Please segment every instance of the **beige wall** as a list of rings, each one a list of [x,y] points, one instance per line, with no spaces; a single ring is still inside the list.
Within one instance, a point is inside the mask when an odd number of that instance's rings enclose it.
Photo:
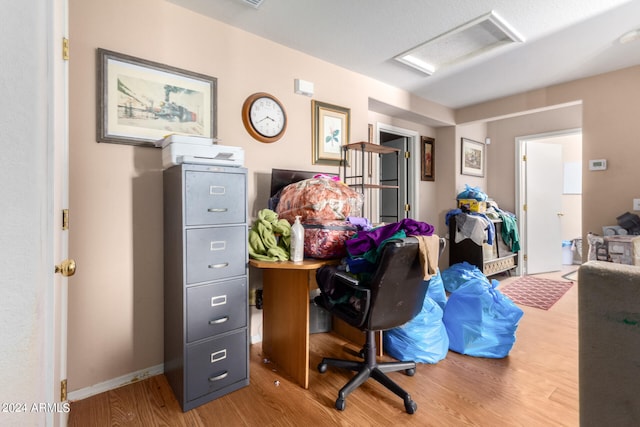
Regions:
[[[96,143],[95,51],[98,47],[217,77],[218,81],[218,132],[223,144],[244,147],[249,175],[249,209],[252,217],[266,205],[271,168],[283,168],[325,171],[328,167],[311,164],[311,99],[294,93],[294,78],[301,78],[315,83],[315,100],[351,108],[351,141],[367,140],[368,124],[375,120],[431,136],[436,131],[426,125],[400,121],[368,111],[369,97],[399,108],[412,111],[438,121],[453,123],[453,111],[428,101],[414,98],[405,92],[177,7],[171,3],[155,0],[110,0],[70,0],[70,31],[72,50],[70,66],[70,136],[71,152],[70,207],[73,217],[70,249],[78,263],[78,273],[70,280],[69,323],[69,389],[78,390],[162,363],[163,341],[162,181],[161,152],[156,149]],[[245,98],[258,90],[272,93],[284,103],[290,119],[286,135],[275,144],[262,144],[250,138],[242,124],[240,113]],[[420,182],[418,190],[425,211],[418,218],[433,223],[435,182]],[[260,311],[252,316],[252,335],[259,334]],[[260,283],[260,272],[251,270],[251,284]]]
[[[70,0],[71,61],[70,66],[70,136],[71,154],[70,187],[71,231],[70,251],[78,263],[78,272],[70,281],[69,310],[69,389],[77,390],[162,363],[162,174],[160,150],[95,142],[95,50],[99,47],[218,77],[218,130],[223,144],[244,147],[249,175],[249,208],[252,216],[266,204],[270,168],[327,170],[311,164],[311,99],[293,93],[293,80],[298,77],[315,83],[315,99],[351,108],[351,141],[366,140],[368,122],[386,119],[368,110],[369,98],[427,117],[443,125],[435,129],[426,124],[434,122],[396,124],[436,138],[436,181],[418,183],[421,213],[417,218],[434,224],[440,234],[444,234],[444,214],[454,205],[456,192],[467,183],[482,186],[505,207],[513,207],[514,155],[507,146],[501,151],[492,125],[484,122],[579,100],[583,100],[584,159],[608,158],[610,167],[607,172],[584,174],[584,230],[597,229],[630,208],[632,198],[640,196],[630,183],[639,181],[635,163],[640,147],[636,142],[640,124],[636,118],[640,96],[640,67],[528,93],[454,112],[431,102],[410,96],[405,92],[158,0]],[[261,144],[251,139],[243,128],[239,113],[245,97],[260,90],[274,94],[285,104],[290,120],[285,138],[274,144]],[[488,134],[493,139],[487,153],[487,175],[482,179],[459,176],[460,137],[483,141]],[[574,126],[564,121],[557,128],[552,118],[539,120],[536,133]],[[527,118],[509,131],[512,135],[528,134]],[[259,273],[252,271],[252,285],[261,279]],[[462,126],[451,126],[455,118]]]
[[[488,158],[494,164],[493,156],[499,153],[500,168],[492,168],[489,172],[489,190],[506,203],[505,207],[513,209],[515,204],[514,173],[515,167],[513,137],[573,128],[582,126],[583,182],[582,205],[582,235],[584,239],[587,232],[601,233],[603,225],[616,224],[616,217],[632,209],[632,199],[639,197],[637,186],[632,185],[640,179],[640,170],[637,166],[637,160],[640,156],[640,146],[637,142],[640,123],[636,116],[640,108],[640,67],[636,66],[618,71],[525,93],[462,109],[455,112],[458,122],[493,120],[516,116],[529,112],[540,113],[513,118],[514,122],[506,121],[506,128],[489,123],[492,146]],[[588,172],[588,160],[602,158],[608,159],[608,171]],[[493,141],[499,141],[500,150],[493,150]],[[556,107],[570,104],[575,106],[557,109]],[[552,107],[553,111],[539,112]],[[581,107],[574,105],[580,103]]]

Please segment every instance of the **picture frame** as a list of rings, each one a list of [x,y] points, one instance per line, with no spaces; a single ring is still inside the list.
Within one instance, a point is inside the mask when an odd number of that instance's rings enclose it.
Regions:
[[[421,181],[435,181],[435,139],[430,137],[421,136]]]
[[[334,165],[339,166],[341,159],[341,154],[342,146],[349,143],[350,133],[350,109],[314,100],[312,100],[312,164]]]
[[[485,144],[480,142],[465,138],[461,138],[461,174],[480,177],[484,177],[485,171],[484,172],[485,158]]]
[[[153,147],[155,142],[172,133],[211,138],[215,140],[217,136],[217,78],[107,50],[98,47],[97,52],[97,142],[113,143]]]

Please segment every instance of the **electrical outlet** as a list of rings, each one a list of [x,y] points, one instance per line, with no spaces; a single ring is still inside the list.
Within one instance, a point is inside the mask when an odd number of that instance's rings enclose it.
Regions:
[[[633,199],[633,210],[636,211],[640,211],[640,199]]]

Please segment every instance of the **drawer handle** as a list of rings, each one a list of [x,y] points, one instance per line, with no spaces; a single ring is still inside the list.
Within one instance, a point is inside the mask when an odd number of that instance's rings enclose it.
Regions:
[[[223,213],[228,211],[228,209],[226,208],[210,208],[209,207],[208,212],[213,213]]]
[[[224,349],[213,353],[211,353],[211,363],[213,363],[226,359],[227,355],[227,351],[228,350]]]
[[[216,376],[211,377],[210,376],[208,380],[209,382],[213,382],[224,379],[225,378],[228,376],[228,372],[226,371],[221,374]]]
[[[221,305],[225,305],[227,302],[227,295],[222,295],[220,296],[216,296],[211,298],[211,306],[213,307]]]
[[[212,269],[216,269],[228,267],[229,265],[229,263],[227,262],[223,263],[217,264],[212,264],[208,265],[208,268]]]
[[[210,188],[210,195],[224,195],[226,192],[226,188],[223,186],[215,186],[211,185]]]
[[[224,316],[224,317],[216,319],[211,320],[209,321],[209,325],[213,325],[220,324],[224,323],[229,320],[229,318],[228,316]]]

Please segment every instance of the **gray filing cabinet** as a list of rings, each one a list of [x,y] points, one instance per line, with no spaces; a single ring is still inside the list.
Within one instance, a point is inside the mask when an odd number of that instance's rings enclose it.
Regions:
[[[243,168],[182,164],[165,170],[163,175],[164,185],[164,368],[165,374],[184,412],[249,384],[248,282],[247,219],[247,171]]]

